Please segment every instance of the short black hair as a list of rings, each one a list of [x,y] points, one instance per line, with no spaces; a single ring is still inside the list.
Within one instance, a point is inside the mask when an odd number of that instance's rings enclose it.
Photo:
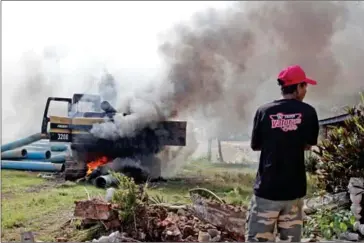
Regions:
[[[283,86],[284,82],[282,80],[278,79],[277,82],[278,80],[278,85],[281,86],[281,91],[283,95],[292,94],[297,90],[298,86],[303,86],[308,85],[305,82],[297,84],[295,84],[283,87],[285,86]]]

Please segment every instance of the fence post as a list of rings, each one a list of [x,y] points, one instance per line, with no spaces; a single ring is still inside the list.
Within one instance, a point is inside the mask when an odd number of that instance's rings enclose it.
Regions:
[[[211,162],[211,158],[212,148],[212,140],[210,137],[208,140],[208,145],[207,158],[209,162]]]
[[[219,159],[221,163],[225,163],[224,162],[221,146],[221,142],[220,139],[217,139],[218,145],[218,149]]]

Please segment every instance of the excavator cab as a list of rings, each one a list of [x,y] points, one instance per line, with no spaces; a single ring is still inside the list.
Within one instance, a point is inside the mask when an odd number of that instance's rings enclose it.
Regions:
[[[101,98],[99,95],[83,94],[75,94],[73,95],[71,111],[69,113],[69,117],[73,118],[78,117],[101,117],[102,110],[101,109]]]
[[[67,112],[69,115],[72,109],[72,103],[73,103],[71,98],[55,97],[48,97],[45,108],[42,121],[41,128],[41,133],[44,135],[48,135],[48,126],[50,121],[50,117],[48,116],[50,104],[54,102],[58,102],[67,103]]]
[[[44,112],[41,129],[41,134],[48,134],[49,130],[49,124],[51,119],[49,115],[49,109],[52,102],[60,102],[67,103],[67,117],[70,118],[93,117],[98,117],[100,118],[104,116],[104,112],[102,112],[101,107],[101,97],[98,95],[87,94],[75,93],[72,98],[54,97],[49,97],[47,100]],[[64,129],[64,126],[59,127]]]

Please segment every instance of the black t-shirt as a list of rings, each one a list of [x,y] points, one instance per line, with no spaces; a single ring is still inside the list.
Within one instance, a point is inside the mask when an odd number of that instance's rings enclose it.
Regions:
[[[292,200],[306,196],[307,185],[304,158],[304,151],[306,146],[312,146],[317,144],[319,129],[318,119],[316,111],[313,107],[303,102],[293,99],[281,99],[264,105],[259,108],[255,114],[254,123],[251,141],[251,148],[256,151],[261,150],[259,166],[254,187],[254,192],[256,196],[271,200]]]

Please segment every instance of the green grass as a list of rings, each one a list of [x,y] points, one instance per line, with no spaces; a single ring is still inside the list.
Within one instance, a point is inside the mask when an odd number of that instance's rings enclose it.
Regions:
[[[21,231],[31,231],[36,232],[36,240],[51,242],[57,237],[67,235],[67,241],[79,241],[82,239],[77,233],[71,232],[63,232],[59,229],[63,224],[72,218],[73,214],[75,200],[87,199],[87,192],[92,196],[104,196],[105,192],[90,185],[85,186],[72,183],[64,184],[56,180],[48,180],[37,177],[38,173],[34,173],[14,171],[1,171],[2,181],[2,220],[1,224],[3,241],[19,241]],[[200,187],[209,189],[228,202],[236,204],[246,204],[251,196],[255,170],[248,164],[233,165],[229,164],[212,164],[202,160],[191,161],[186,167],[182,168],[176,178],[169,181],[153,184],[148,189],[148,193],[152,198],[157,196],[169,203],[189,203],[189,190],[193,188]]]
[[[50,225],[45,225],[47,222],[52,225],[59,226],[72,217],[72,212],[74,205],[74,201],[87,198],[87,191],[91,196],[104,195],[103,191],[92,186],[77,185],[72,183],[58,184],[55,182],[37,177],[37,174],[33,173],[14,171],[1,171],[2,183],[2,195],[1,216],[2,240],[7,241],[20,240],[20,232],[29,230],[36,232],[42,231],[37,238],[39,240],[50,240],[54,241],[54,237],[49,235],[51,229]],[[57,232],[57,226],[53,228]]]
[[[30,187],[42,184],[44,180],[41,178],[37,177],[37,174],[33,173],[25,173],[21,171],[1,171],[2,186],[1,187],[2,193],[15,193],[20,192]]]
[[[188,191],[193,188],[201,187],[209,189],[228,202],[235,204],[246,204],[251,196],[255,175],[255,171],[250,164],[231,164],[209,163],[204,160],[195,160],[186,165],[177,175],[177,179],[161,185],[154,189],[150,190],[150,195],[159,194],[164,195],[167,200],[173,202],[188,202]]]
[[[68,241],[80,241],[85,239],[85,232],[65,231],[59,229],[63,224],[72,218],[74,207],[74,201],[88,198],[88,193],[91,197],[98,196],[104,197],[105,191],[97,188],[91,185],[86,185],[71,183],[62,183],[56,180],[48,180],[37,177],[38,173],[34,173],[14,171],[1,171],[2,186],[2,213],[1,211],[2,220],[1,224],[3,241],[20,241],[20,232],[27,231],[31,231],[36,232],[36,240],[51,242],[56,240],[55,237],[66,236]],[[164,202],[173,203],[190,203],[189,194],[190,189],[199,187],[206,188],[210,190],[229,203],[236,204],[247,204],[252,194],[252,189],[254,181],[257,164],[252,163],[238,164],[229,164],[209,163],[203,159],[192,161],[182,168],[175,177],[167,182],[154,183],[150,185],[147,191],[150,197],[161,198]],[[309,181],[308,185],[308,195],[312,194],[316,189],[314,181]]]

